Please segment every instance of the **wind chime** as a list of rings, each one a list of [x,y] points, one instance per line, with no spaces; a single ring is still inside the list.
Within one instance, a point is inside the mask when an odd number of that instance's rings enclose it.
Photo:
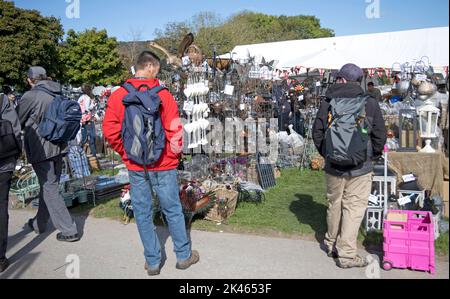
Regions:
[[[184,91],[187,100],[184,105],[183,109],[188,117],[188,124],[184,125],[184,129],[188,135],[188,149],[194,149],[208,144],[208,141],[206,137],[206,131],[210,124],[207,119],[210,112],[209,106],[206,101],[206,97],[209,92],[209,83],[201,74],[196,73],[189,75],[186,89]]]

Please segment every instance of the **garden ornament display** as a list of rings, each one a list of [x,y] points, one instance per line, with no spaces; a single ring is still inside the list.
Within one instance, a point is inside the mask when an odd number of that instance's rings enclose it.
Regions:
[[[197,67],[201,65],[203,61],[203,54],[201,50],[198,46],[194,45],[190,45],[187,49],[185,53],[185,56],[189,57],[190,62],[195,66]]]

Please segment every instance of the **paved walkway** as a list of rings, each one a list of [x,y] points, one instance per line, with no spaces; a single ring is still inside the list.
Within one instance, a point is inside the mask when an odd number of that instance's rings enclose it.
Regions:
[[[160,228],[158,232],[162,239],[168,258],[159,278],[198,279],[233,279],[237,278],[250,279],[271,279],[286,278],[290,279],[311,278],[333,278],[338,279],[349,278],[362,279],[379,275],[383,278],[421,279],[440,278],[449,278],[449,262],[438,261],[436,276],[420,272],[396,270],[386,272],[377,268],[342,270],[336,267],[334,262],[321,251],[318,244],[314,242],[243,235],[212,233],[196,231],[191,232],[194,249],[200,250],[201,262],[185,272],[174,269],[176,261],[172,249],[172,243],[166,229]],[[143,279],[148,278],[143,269],[143,250],[135,224],[125,226],[118,222],[105,219],[77,218],[77,223],[83,230],[84,236],[80,242],[72,244],[56,242],[56,231],[40,236],[23,229],[23,224],[33,215],[33,211],[11,211],[10,220],[10,242],[8,256],[13,264],[0,278],[66,278],[67,256],[74,254],[80,258],[80,277],[85,279],[98,278],[132,278]],[[360,253],[367,255],[364,251]]]

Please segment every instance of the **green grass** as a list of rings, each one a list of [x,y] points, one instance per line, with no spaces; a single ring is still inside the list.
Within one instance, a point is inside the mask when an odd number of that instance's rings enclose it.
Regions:
[[[240,203],[235,213],[223,227],[219,227],[204,220],[198,220],[193,223],[193,228],[198,229],[205,229],[222,230],[241,232],[252,232],[266,234],[276,234],[298,236],[306,236],[310,237],[315,235],[318,237],[325,234],[326,230],[326,225],[325,220],[327,207],[326,205],[324,176],[322,172],[305,171],[301,172],[297,169],[289,169],[282,172],[282,178],[278,180],[277,186],[266,193],[266,200],[259,205],[251,203]]]
[[[443,256],[448,256],[449,254],[449,234],[448,232],[445,234],[441,234],[441,235],[438,239],[435,244],[435,249],[437,254]]]
[[[75,214],[89,215],[98,218],[108,218],[117,220],[121,220],[123,216],[123,212],[119,205],[119,199],[114,199],[110,200],[97,203],[96,207],[92,204],[79,205],[73,208],[70,211]]]
[[[239,204],[234,215],[226,222],[219,225],[215,223],[198,218],[194,219],[192,229],[219,232],[246,233],[269,236],[306,239],[311,240],[322,240],[326,232],[326,219],[327,205],[324,173],[306,170],[302,172],[297,169],[287,169],[282,171],[282,176],[278,181],[276,187],[266,192],[266,199],[262,204],[244,203]],[[116,199],[97,204],[97,208],[92,206],[81,206],[71,210],[76,213],[87,213],[95,217],[121,219],[123,214],[118,205],[120,200]],[[382,233],[378,232],[365,233],[362,229],[357,240],[367,249],[381,251],[383,239]],[[443,235],[436,241],[436,252],[440,255],[448,255],[449,251],[448,246],[448,233]]]
[[[92,174],[94,176],[114,176],[118,174],[119,170],[116,168],[114,169],[110,169],[94,171]]]

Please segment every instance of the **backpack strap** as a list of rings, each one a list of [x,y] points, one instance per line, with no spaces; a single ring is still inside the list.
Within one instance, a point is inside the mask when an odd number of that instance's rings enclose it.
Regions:
[[[367,102],[370,97],[371,96],[366,96],[364,97],[363,97],[361,106],[359,110],[356,114],[355,112],[355,118],[357,119],[361,118],[365,118],[366,116],[366,108]]]
[[[122,87],[129,93],[132,93],[137,91],[139,89],[136,89],[133,85],[129,83],[125,83]]]
[[[151,93],[156,94],[157,94],[162,91],[168,89],[164,86],[160,86],[162,85],[158,86],[157,86],[151,89],[150,90]]]
[[[156,94],[167,88],[164,86],[158,86],[151,88],[148,85],[144,84],[141,85],[137,88],[133,85],[129,83],[127,83],[122,86],[128,93],[136,92],[140,91],[141,88],[146,87],[151,93]]]

